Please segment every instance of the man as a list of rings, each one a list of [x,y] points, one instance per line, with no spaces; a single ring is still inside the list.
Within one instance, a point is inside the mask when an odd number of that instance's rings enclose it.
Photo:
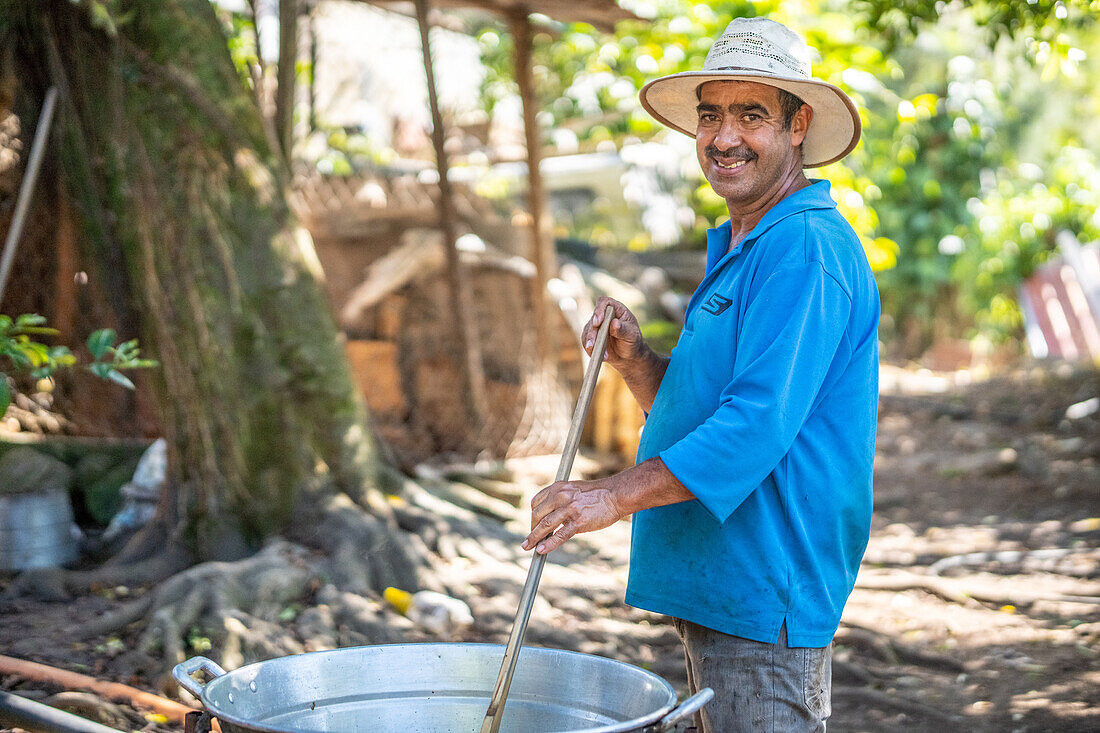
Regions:
[[[854,105],[839,89],[810,77],[809,50],[796,34],[769,19],[736,19],[713,46],[702,69],[654,80],[641,91],[642,105],[660,121],[695,138],[700,165],[711,186],[727,203],[730,221],[708,232],[707,273],[691,299],[680,339],[670,358],[659,357],[643,342],[636,318],[620,303],[602,298],[581,340],[589,351],[608,302],[615,307],[605,359],[620,372],[647,415],[636,466],[603,480],[556,482],[533,498],[532,530],[523,547],[549,553],[576,533],[599,529],[634,514],[627,603],[672,616],[684,645],[691,691],[710,686],[717,694],[696,719],[707,733],[762,731],[823,731],[830,712],[831,643],[869,537],[872,469],[877,408],[878,291],[857,236],[837,212],[827,182],[808,180],[802,170],[841,159],[859,142],[860,124]]]

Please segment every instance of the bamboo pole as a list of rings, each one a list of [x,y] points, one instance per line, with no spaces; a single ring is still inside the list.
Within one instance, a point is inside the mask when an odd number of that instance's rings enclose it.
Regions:
[[[472,307],[468,282],[456,248],[457,234],[455,224],[457,217],[454,201],[454,194],[448,177],[449,165],[444,143],[445,139],[442,116],[439,104],[429,37],[429,0],[415,0],[432,121],[432,139],[435,152],[439,177],[439,203],[441,224],[447,259],[447,274],[455,322],[455,335],[458,347],[469,410],[478,424],[483,421],[486,407],[486,395],[481,348],[472,319]]]
[[[508,16],[515,47],[515,74],[522,102],[528,173],[528,209],[531,219],[532,258],[536,269],[536,276],[531,283],[531,294],[534,310],[537,354],[541,365],[555,365],[558,361],[552,357],[556,345],[553,331],[550,327],[547,282],[556,269],[552,238],[552,222],[546,211],[546,195],[540,169],[540,139],[537,117],[538,106],[531,61],[533,32],[527,8],[517,7],[510,10]]]
[[[533,555],[524,587],[521,593],[519,605],[489,705],[479,733],[499,733],[502,717],[510,686],[520,653],[547,555],[536,551]],[[596,335],[591,358],[584,375],[579,396],[567,435],[555,480],[559,482],[568,480],[578,448],[586,416],[591,403],[609,335],[610,324],[614,314],[612,305],[608,305],[605,310],[604,319]]]
[[[317,112],[317,78],[319,58],[317,36],[317,17],[316,0],[306,0],[306,13],[309,42],[309,52],[310,66],[308,90],[308,100],[309,108],[308,127],[310,134],[318,129]]]
[[[48,139],[58,92],[57,87],[51,87],[47,92],[21,185],[17,199],[16,208],[5,241],[2,256],[0,256],[0,304],[3,300],[3,296],[15,257],[18,241],[21,236],[26,216],[35,187]]]
[[[277,69],[277,84],[275,96],[275,129],[279,144],[288,167],[292,160],[293,136],[293,121],[296,93],[298,42],[299,0],[279,0],[279,24],[280,28],[279,47],[279,61]]]

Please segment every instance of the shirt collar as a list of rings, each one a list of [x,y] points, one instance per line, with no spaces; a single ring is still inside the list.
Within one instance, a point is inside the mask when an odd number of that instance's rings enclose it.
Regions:
[[[734,249],[731,254],[739,253],[747,244],[761,236],[769,229],[780,221],[792,215],[813,209],[836,208],[836,202],[832,199],[830,182],[826,180],[811,179],[811,185],[799,190],[783,199],[766,212],[764,216],[740,243]],[[732,223],[728,220],[719,226],[707,230],[707,260],[706,271],[709,273],[727,253],[732,236]]]

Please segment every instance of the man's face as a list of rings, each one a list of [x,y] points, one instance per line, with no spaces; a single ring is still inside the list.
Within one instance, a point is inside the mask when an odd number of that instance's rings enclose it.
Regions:
[[[801,172],[801,155],[799,147],[812,118],[810,107],[804,105],[796,115],[789,129],[785,129],[778,89],[769,85],[743,81],[711,81],[700,86],[696,138],[698,158],[704,175],[716,193],[726,200],[731,214],[754,211],[757,206],[773,197]]]

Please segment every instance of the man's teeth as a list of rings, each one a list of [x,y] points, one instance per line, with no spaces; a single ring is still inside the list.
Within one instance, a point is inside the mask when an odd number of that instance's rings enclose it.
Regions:
[[[743,160],[727,164],[715,159],[716,164],[720,167],[726,169],[730,170],[738,168],[748,162]]]

